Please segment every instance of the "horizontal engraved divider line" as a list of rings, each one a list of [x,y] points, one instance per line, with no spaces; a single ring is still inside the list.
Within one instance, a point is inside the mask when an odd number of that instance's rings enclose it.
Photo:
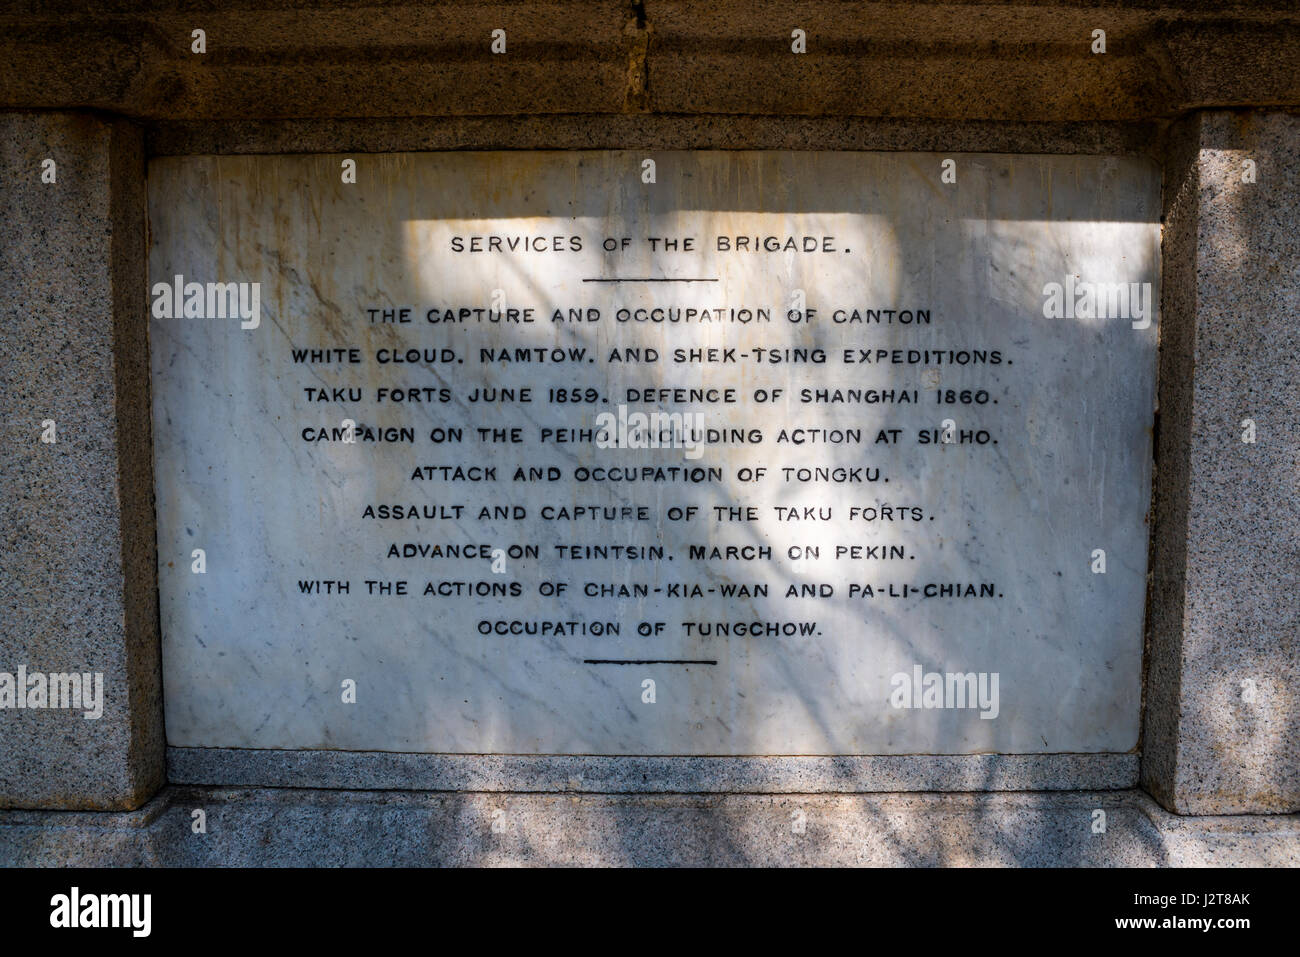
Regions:
[[[648,282],[719,282],[719,278],[685,278],[663,277],[625,277],[623,278],[583,278],[582,282],[589,283]]]
[[[589,664],[643,665],[658,664],[675,664],[686,665],[695,664],[716,666],[719,662],[715,659],[694,660],[684,659],[584,659],[582,663]]]

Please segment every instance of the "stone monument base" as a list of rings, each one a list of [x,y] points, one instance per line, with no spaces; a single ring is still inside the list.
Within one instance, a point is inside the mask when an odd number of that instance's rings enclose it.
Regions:
[[[577,794],[197,788],[171,785],[138,811],[119,813],[0,811],[0,859],[35,866],[489,866],[493,865],[656,866],[1284,866],[1300,865],[1300,815],[1182,817],[1166,812],[1141,790],[1099,792],[803,794]],[[195,833],[196,810],[202,810],[206,833]],[[1105,831],[1097,833],[1098,809],[1105,812]]]

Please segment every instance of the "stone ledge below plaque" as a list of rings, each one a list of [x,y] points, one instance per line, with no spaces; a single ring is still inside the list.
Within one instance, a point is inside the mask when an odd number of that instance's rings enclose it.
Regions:
[[[591,793],[831,793],[929,791],[1113,790],[1132,787],[1137,783],[1139,756],[1135,753],[810,756],[753,757],[433,754],[365,751],[228,749],[168,748],[168,776],[173,784],[365,790],[500,791]]]

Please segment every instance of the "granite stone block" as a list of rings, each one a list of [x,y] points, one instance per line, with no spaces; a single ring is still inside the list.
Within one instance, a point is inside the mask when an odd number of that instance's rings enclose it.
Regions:
[[[255,866],[340,867],[417,866],[1038,866],[1296,866],[1300,861],[1300,820],[1295,816],[1182,818],[1165,811],[1141,791],[1006,794],[756,795],[614,795],[353,792],[169,787],[145,808],[131,814],[89,814],[70,812],[0,812],[0,864],[35,866]],[[203,832],[195,831],[196,811],[202,811]]]
[[[1300,606],[1296,596],[1300,555],[1300,502],[1295,493],[1300,466],[1300,330],[1295,323],[1300,304],[1300,117],[1282,113],[1213,113],[1191,116],[1175,129],[1166,168],[1160,412],[1142,783],[1167,807],[1185,815],[1295,811],[1300,805]]]
[[[102,714],[88,718],[91,707],[0,708],[0,807],[125,809],[145,803],[163,782],[163,737],[158,646],[144,257],[144,160],[141,134],[131,125],[72,114],[5,114],[0,120],[0,322],[0,408],[4,445],[0,460],[0,673],[27,672],[34,692],[36,674],[102,674]],[[54,160],[52,183],[41,179],[46,159]]]
[[[172,747],[168,749],[168,781],[197,785],[376,790],[509,791],[596,793],[836,793],[922,791],[1094,790],[1123,789],[1137,784],[1138,754],[918,755],[719,757],[436,754],[377,752]]]

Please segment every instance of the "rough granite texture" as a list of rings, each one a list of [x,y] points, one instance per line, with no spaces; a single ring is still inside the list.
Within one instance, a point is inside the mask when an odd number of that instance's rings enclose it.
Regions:
[[[73,812],[0,812],[0,864],[35,866],[500,866],[529,865],[677,866],[1300,866],[1300,816],[1180,818],[1163,810],[1142,792],[906,795],[585,795],[222,790],[171,786],[140,812],[96,815]]]
[[[1267,2],[1231,5],[1173,1],[1160,4],[1066,2],[998,3],[985,0],[845,4],[831,0],[700,4],[691,0],[646,0],[648,105],[655,112],[855,115],[1018,120],[1122,120],[1171,114],[1203,104],[1234,105],[1296,101],[1297,77],[1273,59],[1293,56],[1298,34],[1295,7]],[[807,53],[793,54],[791,32],[796,26],[806,32]],[[1092,52],[1092,30],[1106,31],[1106,53]]]
[[[0,402],[4,444],[0,459],[0,671],[13,674],[21,664],[31,672],[102,672],[105,710],[99,720],[87,720],[79,709],[0,710],[0,807],[127,809],[144,804],[164,782],[164,752],[158,651],[145,296],[142,134],[130,125],[77,115],[0,114],[0,299]],[[41,183],[41,160],[56,160],[57,182]],[[57,443],[41,443],[42,420],[55,421]]]
[[[1175,116],[1197,107],[1295,104],[1300,96],[1300,12],[1287,0],[1224,3],[1207,0],[1119,3],[1108,0],[928,0],[924,3],[754,0],[564,0],[447,2],[339,0],[251,0],[237,5],[109,0],[45,0],[0,14],[0,108],[92,108],[138,118],[408,117],[633,112],[901,117],[1030,121],[1127,120]],[[807,53],[791,52],[793,29],[806,31]],[[506,53],[491,52],[492,30],[506,31]],[[206,53],[192,52],[192,30],[206,30]],[[1106,30],[1106,53],[1093,53],[1092,30]]]
[[[631,757],[419,754],[414,753],[186,748],[168,748],[168,778],[172,783],[248,787],[339,788],[374,790],[516,791],[593,793],[676,792],[827,793],[913,791],[1104,790],[1130,788],[1137,782],[1137,754],[969,755],[901,755],[842,757]]]
[[[145,124],[149,155],[344,152],[368,153],[440,150],[576,149],[704,149],[903,150],[927,152],[1050,153],[1158,156],[1161,124],[1153,122],[1114,123],[1004,122],[907,119],[879,120],[859,117],[671,116],[644,114],[616,115],[584,114],[513,117],[423,117],[367,120],[337,119],[210,121],[161,121]]]
[[[1168,808],[1184,814],[1260,813],[1300,810],[1300,499],[1295,495],[1300,468],[1300,325],[1300,117],[1284,113],[1219,113],[1193,115],[1175,127],[1166,164],[1162,356],[1155,535],[1153,547],[1142,784]],[[1242,182],[1245,160],[1256,162],[1257,182]],[[1244,419],[1255,422],[1256,442],[1243,442]]]
[[[544,0],[534,3],[370,3],[361,9],[347,0],[313,4],[306,10],[298,0],[270,0],[199,7],[165,0],[145,5],[107,0],[51,0],[19,13],[0,12],[0,107],[90,107],[134,117],[181,115],[196,118],[557,113],[583,109],[617,113],[625,107],[629,60],[638,40],[625,29],[634,16],[626,0]],[[493,30],[505,30],[506,51],[493,53]],[[205,52],[194,52],[193,30],[205,30]]]

